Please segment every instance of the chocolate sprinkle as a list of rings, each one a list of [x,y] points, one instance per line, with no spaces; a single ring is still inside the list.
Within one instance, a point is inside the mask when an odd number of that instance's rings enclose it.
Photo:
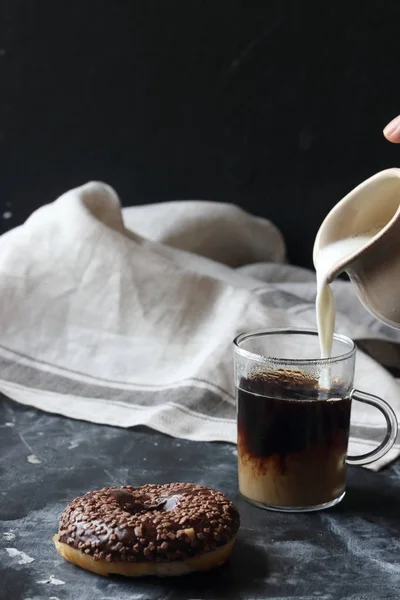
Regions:
[[[208,487],[185,483],[173,483],[164,485],[146,485],[136,488],[132,486],[107,487],[97,491],[92,491],[72,501],[61,515],[59,527],[59,541],[92,556],[94,560],[138,562],[158,562],[183,560],[213,550],[231,541],[236,534],[239,527],[239,515],[235,507],[223,494]]]

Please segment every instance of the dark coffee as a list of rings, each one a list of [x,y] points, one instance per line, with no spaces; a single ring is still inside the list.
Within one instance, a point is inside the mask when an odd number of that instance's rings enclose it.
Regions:
[[[239,485],[244,496],[260,503],[281,506],[312,506],[329,502],[340,496],[344,492],[346,473],[345,457],[347,450],[350,422],[351,400],[339,383],[328,391],[321,388],[317,380],[295,371],[258,372],[241,381],[237,391],[238,425]]]

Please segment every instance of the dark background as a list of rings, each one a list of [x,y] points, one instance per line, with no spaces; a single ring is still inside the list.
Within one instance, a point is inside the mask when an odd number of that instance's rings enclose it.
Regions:
[[[337,2],[282,0],[263,2],[239,2],[224,0],[113,0],[105,1],[2,0],[0,59],[2,91],[0,198],[0,226],[2,231],[21,223],[35,208],[54,199],[69,188],[97,178],[115,186],[125,206],[171,199],[201,198],[237,203],[251,212],[273,219],[287,236],[291,261],[309,266],[314,235],[328,209],[356,184],[379,169],[399,165],[400,148],[387,143],[380,132],[385,124],[400,111],[400,4],[398,0]]]

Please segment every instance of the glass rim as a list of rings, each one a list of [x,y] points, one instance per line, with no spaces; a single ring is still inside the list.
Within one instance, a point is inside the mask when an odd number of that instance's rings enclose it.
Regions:
[[[241,356],[258,362],[288,365],[330,365],[347,360],[355,355],[357,348],[356,343],[350,338],[342,334],[334,333],[333,339],[351,348],[344,353],[333,357],[325,358],[303,358],[299,359],[293,358],[280,358],[276,356],[269,356],[256,353],[244,349],[239,345],[248,339],[258,337],[265,337],[275,335],[301,335],[318,336],[318,332],[316,329],[298,328],[268,328],[253,330],[240,334],[234,338],[233,343],[235,352]]]

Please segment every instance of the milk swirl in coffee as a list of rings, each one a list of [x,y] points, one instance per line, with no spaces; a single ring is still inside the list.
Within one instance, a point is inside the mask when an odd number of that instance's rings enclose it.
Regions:
[[[238,414],[238,463],[240,491],[251,501],[270,507],[310,507],[331,502],[340,497],[345,490],[346,472],[345,456],[348,442],[351,402],[346,390],[339,385],[334,386],[327,390],[322,389],[317,378],[295,371],[265,371],[253,372],[249,377],[241,379],[237,390]]]

